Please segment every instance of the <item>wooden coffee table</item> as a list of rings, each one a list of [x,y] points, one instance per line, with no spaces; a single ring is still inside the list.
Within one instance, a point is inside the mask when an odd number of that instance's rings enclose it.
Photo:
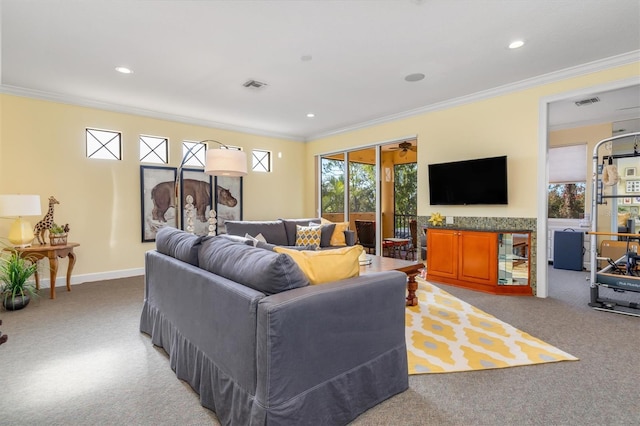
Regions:
[[[407,291],[406,306],[415,306],[418,304],[418,300],[415,294],[417,287],[416,276],[419,272],[425,266],[422,262],[418,262],[386,257],[371,255],[367,255],[368,258],[372,260],[370,265],[360,265],[360,275],[365,275],[373,273],[395,270],[406,273],[408,278],[407,285]]]

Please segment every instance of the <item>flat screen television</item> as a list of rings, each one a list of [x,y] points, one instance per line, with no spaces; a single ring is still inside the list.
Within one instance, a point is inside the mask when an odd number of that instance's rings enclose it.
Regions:
[[[507,156],[493,157],[453,162],[432,164],[428,164],[430,205],[493,205],[508,204],[507,165]]]

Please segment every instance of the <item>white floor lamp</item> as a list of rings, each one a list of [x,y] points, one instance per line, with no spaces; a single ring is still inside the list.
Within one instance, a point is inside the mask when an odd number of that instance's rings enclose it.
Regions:
[[[201,143],[213,142],[220,145],[221,149],[207,149],[206,154],[204,173],[213,176],[222,176],[237,177],[247,175],[247,157],[245,152],[237,149],[231,149],[226,145],[218,141],[209,139],[198,142]],[[180,177],[182,169],[191,156],[196,143],[186,153],[178,169],[175,183],[176,203],[179,207],[182,202],[182,195],[179,190]],[[215,208],[210,210],[209,227],[209,235],[215,235],[217,222]],[[211,188],[212,198],[214,193],[217,188]]]

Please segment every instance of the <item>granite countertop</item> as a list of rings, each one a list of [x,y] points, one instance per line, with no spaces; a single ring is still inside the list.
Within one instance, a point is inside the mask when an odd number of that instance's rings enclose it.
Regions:
[[[527,233],[534,232],[531,230],[524,229],[502,228],[476,228],[470,227],[448,226],[438,226],[428,225],[423,228],[428,229],[434,229],[457,230],[463,231],[486,232],[509,233]]]

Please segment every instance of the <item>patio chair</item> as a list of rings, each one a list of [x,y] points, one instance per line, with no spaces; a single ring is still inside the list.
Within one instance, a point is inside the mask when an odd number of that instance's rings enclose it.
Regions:
[[[366,248],[368,253],[371,253],[371,248],[375,254],[376,244],[375,225],[375,221],[355,220],[356,231],[359,244]]]
[[[414,219],[409,221],[410,239],[404,258],[407,259],[411,256],[411,260],[416,260],[417,254],[417,221]]]

